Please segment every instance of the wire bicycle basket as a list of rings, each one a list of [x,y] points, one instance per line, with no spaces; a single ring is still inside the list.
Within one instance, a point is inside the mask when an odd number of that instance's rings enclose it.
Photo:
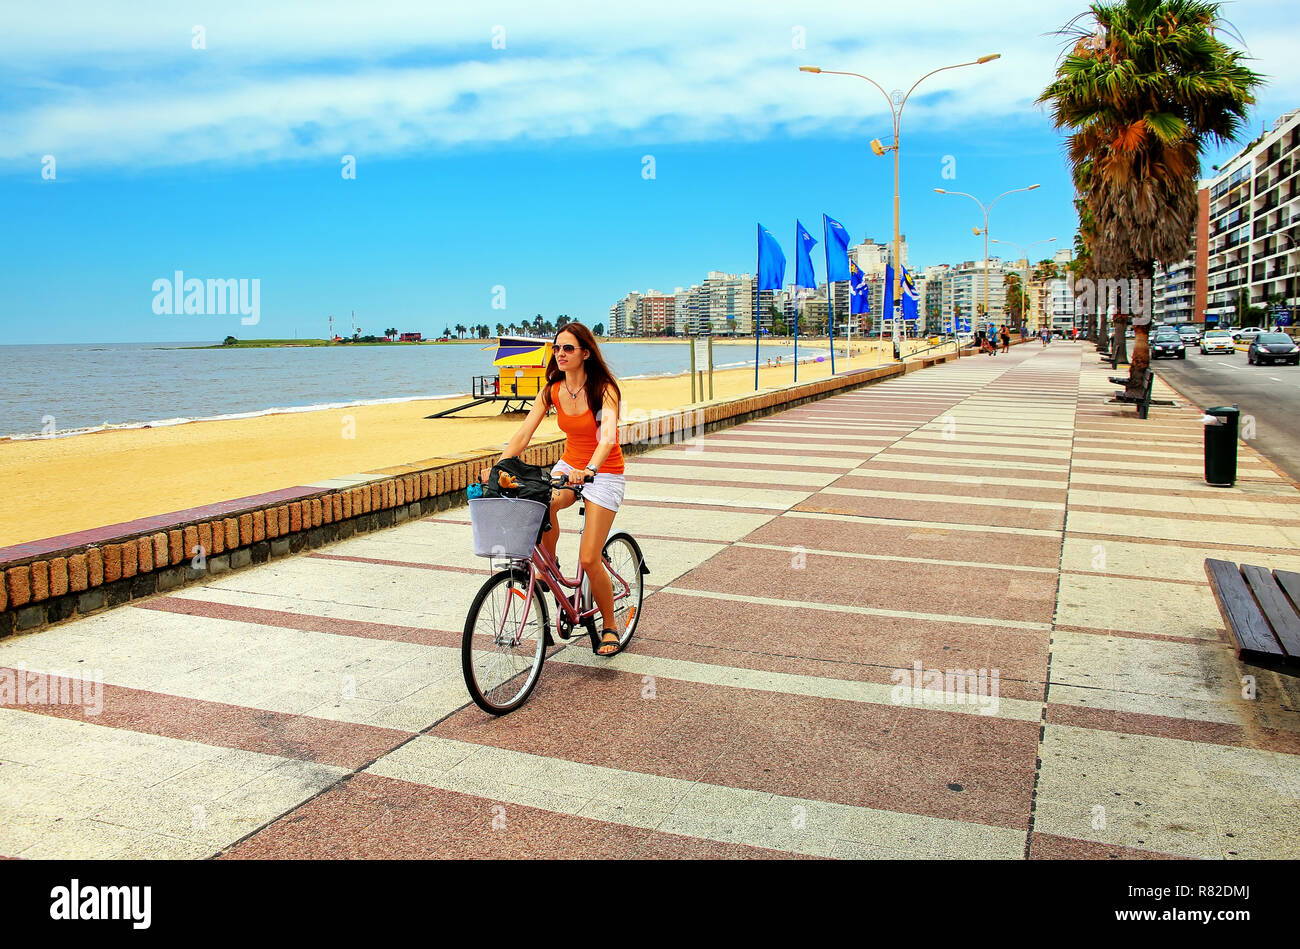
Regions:
[[[521,498],[485,497],[469,499],[469,504],[475,556],[503,560],[528,560],[540,536],[542,525],[548,513],[548,506],[539,502]]]

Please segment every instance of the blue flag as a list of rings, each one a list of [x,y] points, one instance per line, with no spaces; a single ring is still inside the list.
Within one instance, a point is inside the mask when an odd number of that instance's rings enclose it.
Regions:
[[[884,302],[881,318],[885,320],[893,320],[894,316],[894,270],[891,264],[886,264],[885,277]]]
[[[826,261],[827,265],[827,283],[848,281],[850,276],[847,251],[850,240],[848,232],[843,225],[823,213]]]
[[[850,260],[850,312],[854,315],[870,313],[869,302],[869,285],[866,272],[860,269],[854,261]]]
[[[810,254],[811,250],[818,243],[797,219],[796,226],[796,277],[794,287],[816,289],[816,278]]]
[[[904,266],[902,280],[902,305],[903,319],[909,321],[916,321],[919,316],[919,295],[913,281],[911,272]]]
[[[775,238],[759,223],[758,228],[758,291],[779,290],[783,287],[786,259]]]

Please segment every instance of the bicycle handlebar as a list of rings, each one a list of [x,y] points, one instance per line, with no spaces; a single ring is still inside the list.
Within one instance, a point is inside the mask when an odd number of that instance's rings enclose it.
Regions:
[[[581,485],[574,485],[569,483],[568,478],[562,476],[551,481],[552,488],[557,490],[562,489],[572,490],[576,494],[581,492]],[[587,474],[583,480],[583,484],[588,484],[594,481],[594,475]]]

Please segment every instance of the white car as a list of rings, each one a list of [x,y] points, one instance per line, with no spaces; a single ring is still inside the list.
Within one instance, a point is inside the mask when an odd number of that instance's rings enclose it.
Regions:
[[[1231,354],[1235,352],[1235,342],[1232,336],[1228,331],[1220,330],[1208,330],[1203,336],[1200,343],[1200,352],[1207,355],[1214,352]]]

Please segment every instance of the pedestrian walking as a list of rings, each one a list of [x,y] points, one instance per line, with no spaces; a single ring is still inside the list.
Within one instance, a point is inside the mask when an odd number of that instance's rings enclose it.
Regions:
[[[1004,324],[1001,329],[1001,333],[1002,349],[1003,353],[1009,352],[1010,334],[1008,327]]]

